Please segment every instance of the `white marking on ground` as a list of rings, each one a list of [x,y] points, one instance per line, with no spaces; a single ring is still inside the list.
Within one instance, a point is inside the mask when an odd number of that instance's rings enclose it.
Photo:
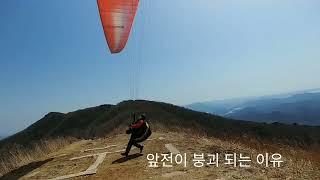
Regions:
[[[171,178],[171,177],[184,175],[186,172],[177,171],[173,171],[175,172],[166,173],[162,175],[163,177],[167,178]]]
[[[92,154],[76,157],[68,159],[70,160],[73,161],[71,160],[76,160],[84,158],[93,157],[98,156],[102,153],[97,153],[96,154]],[[108,152],[103,152],[103,153],[108,154],[110,154],[122,152],[126,150],[127,149],[120,149],[122,150],[112,151],[114,152],[110,152],[106,151]],[[131,150],[136,149],[136,147],[132,147]]]
[[[127,149],[123,149],[112,152],[107,152],[92,154],[87,155],[78,157],[75,157],[68,160],[75,160],[84,158],[93,157],[97,156],[97,158],[95,162],[85,171],[77,173],[61,176],[51,179],[49,180],[60,180],[67,179],[75,177],[89,175],[96,174],[97,172],[98,167],[104,160],[107,154],[117,153],[125,151]],[[130,148],[133,149],[137,149],[134,147]],[[100,148],[95,148],[98,149],[102,149]],[[111,146],[115,146],[117,145],[113,145]],[[91,148],[90,150],[92,150]]]
[[[147,141],[149,141],[159,139],[160,140],[164,140],[166,138],[160,137],[159,138],[155,138],[147,139]]]
[[[81,156],[68,159],[72,161],[73,160],[75,160],[85,158],[98,156],[98,155],[102,153],[99,153],[95,154],[91,154],[83,156]],[[105,152],[103,153],[107,153],[109,152]]]
[[[127,149],[123,149],[115,151],[115,153],[117,153],[125,151]]]
[[[100,150],[107,149],[112,147],[116,147],[118,145],[108,145],[110,146],[100,147],[102,148],[97,148],[87,149],[82,152],[85,152],[91,151]]]
[[[118,150],[111,153],[116,153],[123,152],[127,149],[120,149],[122,150]],[[132,147],[131,150],[136,149],[136,147]]]
[[[71,174],[63,176],[61,176],[51,179],[52,180],[61,180],[75,177],[89,175],[96,174],[97,172],[98,166],[103,162],[105,158],[107,153],[106,152],[104,153],[94,154],[98,156],[95,162],[91,165],[90,166],[88,169],[82,172]]]
[[[178,154],[181,152],[171,144],[165,144],[165,147],[173,154]]]
[[[101,153],[98,157],[96,161],[86,170],[87,174],[89,173],[94,174],[98,171],[97,170],[98,166],[102,163],[106,156],[106,153]]]
[[[64,157],[62,156],[67,156],[67,154],[61,154],[56,156],[53,158]]]

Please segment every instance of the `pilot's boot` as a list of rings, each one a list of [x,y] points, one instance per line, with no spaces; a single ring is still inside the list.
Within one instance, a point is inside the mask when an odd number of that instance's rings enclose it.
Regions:
[[[127,152],[123,152],[123,153],[120,154],[127,157],[128,155],[128,153]]]

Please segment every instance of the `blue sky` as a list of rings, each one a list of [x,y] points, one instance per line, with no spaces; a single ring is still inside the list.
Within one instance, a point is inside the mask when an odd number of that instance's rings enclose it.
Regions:
[[[0,19],[1,23],[0,34],[0,134],[10,134],[22,129],[34,122],[50,111],[67,112],[86,107],[109,103],[116,103],[131,97],[168,102],[180,105],[196,102],[237,97],[264,95],[320,87],[320,22],[320,1],[314,0],[164,0],[142,0],[128,44],[123,53],[111,55],[107,49],[95,0],[0,0]],[[132,87],[136,87],[136,94],[132,95]]]

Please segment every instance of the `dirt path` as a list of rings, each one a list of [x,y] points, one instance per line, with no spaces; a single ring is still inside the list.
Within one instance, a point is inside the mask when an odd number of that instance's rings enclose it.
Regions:
[[[21,179],[63,179],[68,177],[71,179],[177,179],[246,179],[320,179],[319,169],[318,163],[296,157],[297,152],[279,148],[279,152],[261,152],[257,150],[238,143],[223,141],[214,138],[192,137],[188,134],[170,133],[161,133],[157,132],[152,134],[149,140],[144,142],[145,146],[143,155],[139,154],[137,149],[132,149],[128,158],[119,155],[124,149],[128,140],[128,135],[119,135],[103,139],[93,140],[84,140],[74,143],[67,147],[53,154],[51,159],[37,168],[25,174]],[[256,160],[257,155],[267,153],[271,154],[280,153],[282,156],[281,168],[273,167],[271,160],[258,164]],[[157,167],[149,167],[152,163],[147,160],[158,155]],[[236,152],[236,165],[232,162],[226,160],[226,154],[229,154],[228,159],[230,159]],[[169,161],[161,161],[164,157],[170,158],[170,151],[172,151],[173,163]],[[208,164],[211,158],[218,159],[218,165],[215,163]],[[252,160],[250,161],[242,161],[242,165],[246,165],[250,164],[250,167],[240,167],[240,160]],[[205,164],[201,167],[195,167],[195,161],[197,165]],[[266,167],[265,163],[269,163],[269,167]],[[203,152],[205,157],[200,158]],[[81,175],[76,177],[71,174]],[[84,175],[86,171],[88,175]],[[196,152],[196,157],[193,156]],[[242,156],[240,159],[240,152]],[[184,162],[184,156],[186,157]]]

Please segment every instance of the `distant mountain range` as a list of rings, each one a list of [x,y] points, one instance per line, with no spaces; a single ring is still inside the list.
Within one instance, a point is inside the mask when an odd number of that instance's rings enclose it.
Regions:
[[[113,105],[103,105],[75,111],[67,113],[52,112],[47,114],[41,119],[22,131],[0,141],[0,156],[1,154],[1,147],[6,147],[6,145],[18,144],[27,146],[42,139],[47,139],[63,137],[71,137],[81,139],[90,139],[98,137],[103,137],[115,130],[124,129],[132,122],[132,112],[139,114],[146,113],[148,121],[152,129],[161,129],[166,131],[182,131],[182,129],[191,129],[196,132],[204,133],[210,136],[228,138],[249,137],[279,143],[307,146],[314,144],[318,145],[320,141],[319,127],[294,125],[289,125],[277,123],[270,124],[235,120],[230,119],[206,113],[199,112],[170,104],[158,102],[139,100],[134,101],[126,101]]]
[[[282,94],[267,96],[248,98],[243,98],[224,100],[205,102],[195,103],[185,106],[193,110],[215,114],[225,117],[234,119],[254,121],[255,122],[267,122],[265,123],[279,122],[289,124],[298,123],[296,124],[313,125],[320,125],[320,89],[314,89],[310,90],[302,91],[297,92]]]

